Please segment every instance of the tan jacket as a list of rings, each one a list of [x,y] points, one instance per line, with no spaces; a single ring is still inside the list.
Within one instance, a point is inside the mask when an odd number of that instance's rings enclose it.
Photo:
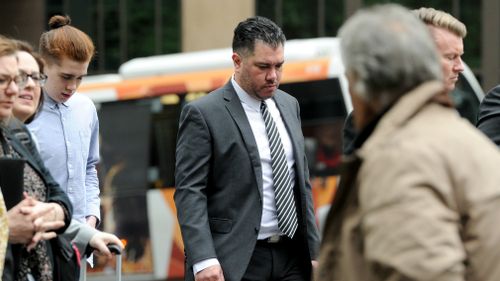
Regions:
[[[345,162],[350,172],[343,174],[341,183],[326,223],[316,276],[317,280],[367,281],[372,280],[500,280],[500,154],[496,146],[449,107],[443,106],[434,101],[441,91],[440,83],[433,82],[424,84],[400,99],[382,118],[372,134],[357,152],[355,157]]]

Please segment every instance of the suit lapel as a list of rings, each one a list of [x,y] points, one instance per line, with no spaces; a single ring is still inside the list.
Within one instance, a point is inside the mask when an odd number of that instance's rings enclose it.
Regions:
[[[296,164],[297,177],[299,178],[299,182],[303,182],[302,179],[304,175],[300,172],[303,171],[303,157],[300,156],[303,154],[298,141],[302,136],[300,135],[301,131],[300,124],[296,116],[296,112],[291,108],[286,103],[281,93],[279,91],[274,95],[274,99],[279,110],[286,128],[291,140]]]
[[[262,171],[259,152],[257,146],[250,124],[243,108],[241,102],[231,84],[231,81],[223,87],[224,93],[223,95],[226,108],[239,129],[240,134],[249,154],[252,164],[260,196],[262,197],[263,188],[262,177]]]
[[[274,99],[279,110],[282,116],[283,121],[291,138],[295,148],[297,141],[300,137],[299,132],[301,131],[296,128],[300,125],[297,120],[296,114],[293,109],[288,106],[285,103],[281,94],[277,93],[275,94]]]

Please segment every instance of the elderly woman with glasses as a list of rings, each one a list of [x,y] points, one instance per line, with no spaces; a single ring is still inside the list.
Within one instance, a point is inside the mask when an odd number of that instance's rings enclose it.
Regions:
[[[18,97],[24,96],[33,95],[32,100],[36,100],[36,86],[43,80],[38,64],[32,62],[29,68],[23,71],[19,70],[18,62],[28,58],[17,52],[18,48],[14,41],[0,36],[0,143],[0,158],[24,159],[25,163],[21,168],[24,198],[19,198],[20,202],[8,210],[7,216],[9,229],[7,256],[3,273],[3,280],[53,280],[53,258],[50,245],[46,240],[53,238],[59,233],[63,232],[69,224],[72,213],[72,207],[68,197],[52,179],[36,151],[28,151],[14,135],[9,127],[14,106]],[[2,186],[3,195],[9,189],[13,186]],[[26,88],[31,87],[33,91],[29,92]],[[2,173],[2,178],[10,176]],[[6,201],[13,199],[5,197]]]

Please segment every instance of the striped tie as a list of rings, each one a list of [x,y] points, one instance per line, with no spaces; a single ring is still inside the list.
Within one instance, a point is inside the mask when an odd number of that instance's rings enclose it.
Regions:
[[[275,123],[267,108],[266,102],[262,101],[260,108],[265,124],[266,131],[268,138],[270,148],[271,156],[273,179],[275,192],[275,197],[279,229],[286,235],[292,239],[298,227],[296,207],[294,199],[292,182],[289,173],[285,153],[280,136]]]

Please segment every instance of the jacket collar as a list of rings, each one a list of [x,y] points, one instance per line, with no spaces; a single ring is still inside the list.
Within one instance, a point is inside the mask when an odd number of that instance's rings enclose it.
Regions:
[[[392,134],[394,131],[403,126],[426,105],[429,103],[440,103],[446,106],[451,106],[451,103],[444,90],[441,82],[437,81],[432,81],[430,82],[426,82],[417,87],[400,98],[382,117],[376,126],[372,134],[363,145],[360,150],[361,154],[372,147],[378,145],[379,141],[384,141],[388,135]]]
[[[4,128],[4,133],[6,138],[9,139],[9,143],[15,151],[19,154],[21,158],[27,161],[30,165],[37,173],[41,175],[41,171],[34,158],[32,152],[28,150],[27,146],[21,143],[21,141],[14,135],[10,129]],[[19,122],[20,126],[21,126],[19,130],[25,130],[26,133],[28,133],[27,129],[23,124]],[[32,141],[31,137],[29,135],[30,141]],[[41,178],[45,181],[45,180],[42,176]]]

